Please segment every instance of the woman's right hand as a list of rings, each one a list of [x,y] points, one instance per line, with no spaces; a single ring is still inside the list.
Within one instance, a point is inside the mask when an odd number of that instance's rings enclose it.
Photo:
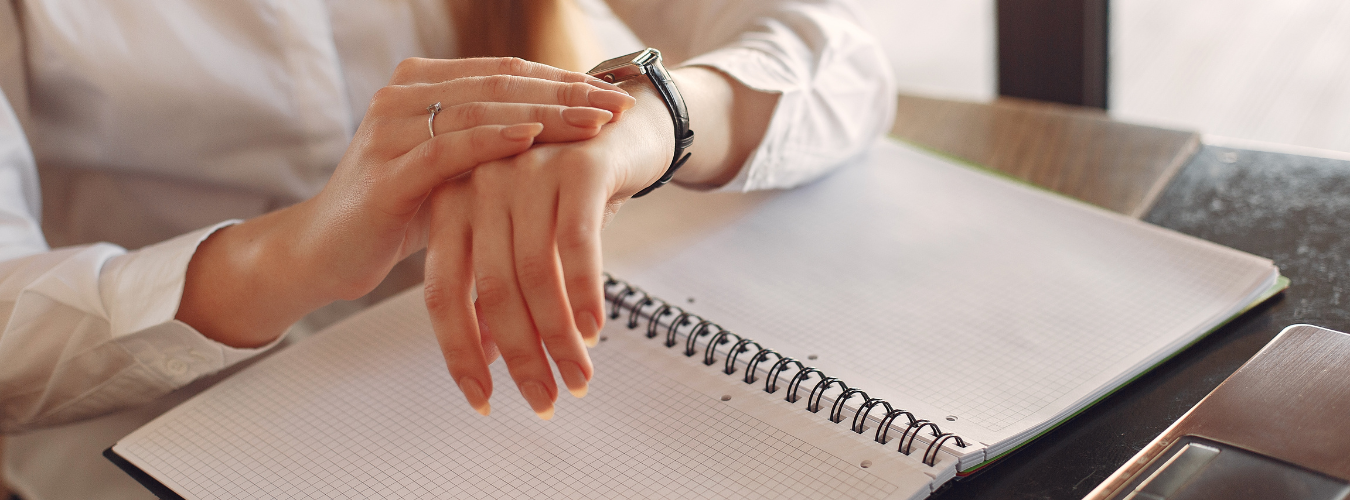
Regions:
[[[576,141],[596,136],[602,126],[633,105],[634,99],[611,85],[585,75],[515,59],[413,60],[401,63],[391,84],[377,92],[346,154],[322,192],[307,201],[218,231],[200,245],[190,264],[177,317],[212,338],[232,346],[258,346],[270,342],[304,314],[333,300],[358,298],[374,288],[398,261],[426,245],[428,216],[420,207],[432,189],[484,162],[504,158],[523,152],[536,142]],[[442,105],[434,120],[434,138],[428,128],[429,104]]]

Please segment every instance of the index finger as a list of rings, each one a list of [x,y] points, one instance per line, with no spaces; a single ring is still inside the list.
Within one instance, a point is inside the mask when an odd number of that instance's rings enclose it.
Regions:
[[[391,85],[406,85],[416,83],[438,83],[464,77],[502,75],[510,75],[536,78],[566,83],[587,83],[603,89],[624,92],[620,87],[584,73],[569,71],[543,64],[512,57],[445,59],[409,58],[399,63],[390,82]]]

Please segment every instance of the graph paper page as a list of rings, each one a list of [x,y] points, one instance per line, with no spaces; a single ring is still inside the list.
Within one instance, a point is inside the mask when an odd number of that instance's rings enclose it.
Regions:
[[[922,498],[928,494],[935,470],[828,422],[820,415],[778,406],[716,371],[611,322],[604,331],[607,340],[591,351],[598,370],[588,397],[578,400],[563,394],[553,421],[540,421],[517,394],[502,363],[493,364],[496,386],[491,417],[482,417],[468,408],[446,371],[417,289],[413,290],[282,352],[204,392],[120,441],[113,450],[186,498],[792,498]]]
[[[669,232],[687,241],[663,240],[659,259],[614,259],[609,269],[615,276],[731,330],[791,356],[967,437],[990,444],[1026,433],[1066,415],[1177,350],[1250,303],[1277,275],[1271,261],[1139,222],[885,141],[861,164],[847,167],[812,185],[785,192],[747,208],[745,202],[671,193],[662,201],[673,207],[643,207],[653,213],[677,211],[694,202],[702,213],[718,214],[717,203],[727,203],[736,220],[717,220],[707,235],[684,226]],[[634,240],[645,230],[662,233],[662,228],[621,212],[619,232]]]

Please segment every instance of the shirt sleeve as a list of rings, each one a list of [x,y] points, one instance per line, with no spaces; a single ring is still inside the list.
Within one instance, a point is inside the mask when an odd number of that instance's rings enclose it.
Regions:
[[[895,106],[894,81],[886,58],[877,41],[860,26],[854,5],[841,0],[747,0],[723,1],[609,0],[612,9],[644,43],[659,49],[672,64],[713,67],[753,89],[781,94],[763,140],[741,168],[736,178],[722,189],[742,191],[790,187],[811,181],[862,152],[890,128]]]
[[[183,289],[187,265],[198,244],[217,229],[233,222],[225,222],[132,252],[107,243],[49,250],[38,223],[40,202],[35,165],[31,151],[11,107],[0,92],[0,326],[0,432],[5,433],[65,423],[148,402],[179,387],[267,349],[235,349],[206,338],[186,324],[174,319]]]

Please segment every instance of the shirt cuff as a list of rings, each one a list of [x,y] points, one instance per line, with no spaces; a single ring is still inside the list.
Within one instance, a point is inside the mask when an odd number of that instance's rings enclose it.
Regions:
[[[277,345],[286,335],[281,335],[265,346],[254,348],[237,348],[226,345],[206,337],[187,324],[177,320],[172,320],[129,334],[115,340],[140,365],[172,389],[184,386],[199,378],[213,374],[234,364],[252,357]]]
[[[240,221],[230,220],[125,254],[114,257],[105,263],[100,275],[100,290],[109,322],[111,338],[142,365],[175,388],[260,353],[277,344],[284,335],[265,346],[254,348],[235,348],[206,337],[187,324],[175,319],[184,288],[187,266],[199,245],[217,230]]]

